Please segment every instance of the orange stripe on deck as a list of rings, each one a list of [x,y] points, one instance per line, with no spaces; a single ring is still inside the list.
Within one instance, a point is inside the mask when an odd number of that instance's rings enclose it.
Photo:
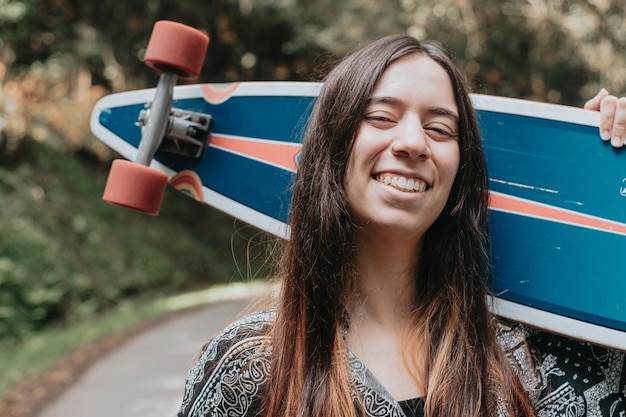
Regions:
[[[234,138],[216,135],[212,135],[210,141],[210,145],[270,164],[295,172],[297,170],[296,161],[296,156],[301,148],[301,144],[269,141],[257,139],[241,138]]]
[[[497,210],[554,221],[560,223],[570,224],[582,227],[588,228],[626,235],[626,225],[622,223],[617,222],[547,205],[498,193],[490,192],[490,208]]]

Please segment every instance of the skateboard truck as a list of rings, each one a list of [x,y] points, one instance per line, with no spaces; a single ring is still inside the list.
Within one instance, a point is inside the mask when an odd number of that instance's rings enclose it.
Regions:
[[[165,133],[160,144],[156,151],[197,159],[201,158],[208,144],[212,120],[211,115],[173,108],[170,113],[166,126]],[[147,108],[140,112],[138,120],[139,126],[144,130],[149,121],[151,109]]]
[[[161,72],[155,95],[149,110],[143,110],[139,121],[142,128],[142,135],[135,162],[118,159],[113,162],[103,196],[104,201],[153,215],[158,214],[168,181],[167,174],[149,167],[162,142],[166,144],[163,150],[180,148],[186,154],[191,148],[200,157],[206,145],[211,120],[209,116],[188,112],[181,115],[172,110],[173,100],[173,90],[178,78],[196,80],[200,73],[209,41],[208,36],[198,30],[178,23],[167,21],[159,21],[155,23],[143,61],[151,68]]]

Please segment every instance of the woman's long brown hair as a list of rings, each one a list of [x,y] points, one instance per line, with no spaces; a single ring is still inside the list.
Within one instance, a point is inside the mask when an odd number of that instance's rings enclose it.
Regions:
[[[348,158],[369,97],[385,69],[397,59],[408,54],[424,54],[439,63],[448,74],[452,83],[460,118],[459,134],[460,166],[447,206],[426,235],[418,269],[414,318],[405,341],[405,359],[408,367],[426,369],[427,380],[426,417],[496,417],[498,402],[514,416],[533,416],[532,404],[496,340],[494,320],[486,305],[489,242],[488,233],[488,180],[479,132],[466,81],[446,54],[436,46],[421,43],[409,36],[391,36],[375,42],[346,58],[327,77],[314,109],[305,136],[291,204],[291,234],[282,258],[282,291],[272,335],[272,356],[271,373],[265,392],[263,415],[267,417],[330,417],[358,415],[359,401],[353,394],[342,333],[347,300],[355,287],[356,270],[353,225],[343,191],[343,182]],[[416,364],[414,352],[426,352],[426,364]]]

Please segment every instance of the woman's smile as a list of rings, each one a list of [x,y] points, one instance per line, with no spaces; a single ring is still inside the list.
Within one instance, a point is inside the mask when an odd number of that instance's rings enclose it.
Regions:
[[[382,173],[375,176],[376,181],[380,182],[386,185],[394,188],[400,191],[412,193],[422,192],[426,191],[428,184],[423,180],[419,178],[414,178],[409,176],[399,175],[391,173]]]

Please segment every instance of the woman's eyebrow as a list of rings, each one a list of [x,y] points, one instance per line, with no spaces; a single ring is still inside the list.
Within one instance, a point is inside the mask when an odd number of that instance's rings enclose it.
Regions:
[[[398,105],[402,104],[402,100],[398,98],[390,96],[373,96],[368,99],[366,104],[369,106],[369,105],[376,104],[381,104]]]
[[[455,112],[447,108],[443,107],[433,107],[429,109],[429,111],[434,114],[448,117],[452,119],[458,124],[460,120],[458,114]]]

